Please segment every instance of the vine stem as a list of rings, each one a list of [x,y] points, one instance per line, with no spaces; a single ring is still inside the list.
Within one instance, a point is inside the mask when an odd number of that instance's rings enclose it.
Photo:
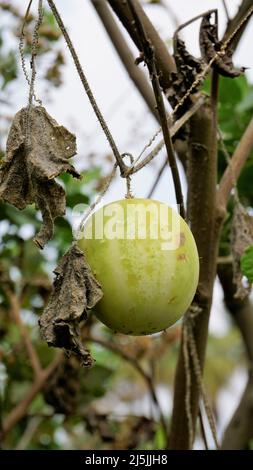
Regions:
[[[132,0],[127,0],[131,12],[135,23],[140,42],[142,46],[142,51],[144,55],[144,59],[148,67],[153,88],[156,100],[157,108],[163,133],[164,141],[172,174],[177,203],[180,209],[180,215],[185,219],[186,216],[184,206],[183,197],[180,179],[175,155],[172,142],[164,103],[162,93],[159,82],[157,70],[155,61],[153,48],[147,36],[143,25],[137,13]]]
[[[199,414],[198,412],[200,427],[200,429],[204,444],[205,448],[205,450],[209,450],[208,443],[206,435],[204,423],[202,413],[200,407],[199,409]]]
[[[52,12],[63,35],[75,65],[82,84],[84,88],[89,100],[92,107],[96,115],[109,143],[112,150],[114,156],[120,169],[121,174],[124,178],[126,168],[122,158],[117,146],[99,107],[94,96],[84,72],[79,59],[69,35],[65,27],[62,19],[59,13],[53,0],[47,0]]]
[[[226,18],[227,16],[227,21],[230,22],[230,17],[228,9],[226,2],[226,0],[222,0],[224,11],[225,9]]]

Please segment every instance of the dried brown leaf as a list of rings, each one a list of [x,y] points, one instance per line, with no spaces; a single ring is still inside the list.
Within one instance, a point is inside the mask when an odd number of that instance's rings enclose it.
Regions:
[[[216,53],[220,51],[222,46],[222,42],[218,40],[218,29],[217,24],[211,24],[211,14],[209,13],[203,17],[200,28],[200,35],[199,40],[202,57],[207,64],[212,60]],[[212,66],[216,69],[219,74],[227,77],[234,78],[239,76],[245,72],[245,68],[237,69],[234,66],[232,59],[233,51],[231,47],[228,47],[223,55],[215,59]]]
[[[171,74],[172,84],[170,88],[166,93],[173,108],[177,105],[181,98],[183,98],[187,91],[192,85],[203,68],[203,61],[196,58],[187,51],[184,41],[179,38],[177,33],[174,38],[174,57],[177,69],[176,73],[174,72]],[[182,107],[181,105],[175,114],[177,119],[181,117],[192,105],[192,98],[191,96],[184,100]],[[187,126],[184,126],[176,137],[185,140],[187,133]],[[194,90],[192,94],[197,93],[201,84],[201,82]]]
[[[73,356],[69,357],[65,356],[53,374],[49,379],[43,391],[45,402],[54,407],[55,412],[67,415],[75,414],[78,402],[78,396],[81,388],[80,371],[80,364],[77,356]]]
[[[35,238],[37,244],[41,249],[53,235],[54,221],[56,217],[64,215],[65,211],[65,190],[53,179],[65,171],[77,178],[81,177],[67,160],[76,154],[76,138],[65,127],[61,126],[40,106],[21,109],[15,116],[8,137],[6,155],[0,170],[0,198],[21,210],[29,204],[35,203],[42,213],[43,223],[42,228]]]
[[[79,323],[83,320],[87,320],[87,311],[93,308],[103,295],[100,285],[94,277],[83,252],[74,243],[61,259],[54,272],[56,275],[52,292],[47,305],[39,321],[42,338],[46,340],[49,345],[62,348],[79,356],[82,360],[83,365],[87,366],[91,366],[93,362],[89,352],[85,348],[82,343],[80,332]]]

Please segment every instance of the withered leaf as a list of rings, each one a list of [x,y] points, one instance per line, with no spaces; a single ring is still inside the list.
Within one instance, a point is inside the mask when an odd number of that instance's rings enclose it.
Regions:
[[[200,28],[200,34],[199,38],[200,46],[201,53],[203,58],[207,64],[212,60],[216,53],[220,51],[222,46],[222,42],[218,40],[218,29],[217,24],[211,24],[211,12],[203,16]],[[234,78],[239,76],[245,72],[245,68],[239,69],[235,68],[232,60],[233,50],[231,47],[227,47],[225,54],[215,59],[212,66],[216,69],[219,74],[227,77]]]
[[[58,216],[62,216],[65,212],[65,190],[53,179],[65,171],[77,178],[81,177],[67,160],[76,154],[76,137],[64,127],[59,125],[41,106],[21,109],[15,116],[9,134],[7,142],[6,155],[0,170],[0,198],[21,210],[29,204],[35,203],[42,213],[43,223],[42,228],[34,240],[41,249],[53,235],[54,219]]]
[[[65,355],[52,376],[48,380],[43,390],[43,395],[46,403],[54,407],[55,412],[61,414],[70,415],[75,413],[78,405],[78,399],[81,389],[81,378],[80,363],[77,356],[73,356],[69,357]]]
[[[61,259],[54,272],[56,276],[52,292],[47,305],[39,321],[42,338],[46,340],[49,345],[62,348],[79,356],[82,360],[83,365],[87,366],[91,366],[93,361],[89,353],[82,344],[79,323],[83,320],[87,320],[87,311],[93,308],[103,295],[100,285],[95,278],[86,260],[84,253],[74,243]]]
[[[232,224],[231,241],[231,245],[233,261],[233,281],[237,288],[237,290],[234,297],[244,299],[249,293],[251,289],[251,284],[245,287],[242,283],[243,274],[240,267],[241,257],[244,252],[246,248],[253,244],[253,217],[249,215],[243,205],[239,203],[237,203],[234,210],[233,220]]]
[[[171,78],[172,84],[170,88],[166,93],[171,105],[174,108],[194,82],[197,76],[203,69],[203,61],[192,56],[187,50],[184,41],[179,38],[177,32],[174,36],[173,46],[174,44],[174,57],[177,69],[177,72],[171,72]],[[190,107],[192,104],[192,96],[189,96],[178,109],[175,114],[177,119],[181,117]],[[177,135],[177,138],[185,139],[187,135],[187,126],[184,126]],[[193,90],[192,94],[197,93],[201,84],[201,83]]]
[[[190,86],[198,74],[202,71],[203,67],[203,63],[202,59],[199,59],[195,57],[188,52],[184,41],[177,36],[179,35],[175,34],[173,43],[174,45],[174,53],[173,53],[177,67],[178,71],[184,74],[185,78],[189,83]]]

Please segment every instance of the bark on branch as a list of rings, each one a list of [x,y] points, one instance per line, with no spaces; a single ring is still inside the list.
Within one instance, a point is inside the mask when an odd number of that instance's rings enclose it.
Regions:
[[[240,5],[238,9],[237,13],[233,18],[232,20],[228,21],[227,27],[225,32],[224,35],[223,40],[227,39],[246,15],[252,6],[252,0],[243,0]],[[235,36],[231,44],[232,45],[234,49],[236,49],[245,30],[247,26],[250,19],[250,17],[247,22],[245,24],[238,32]]]
[[[185,218],[185,213],[183,197],[181,185],[174,148],[172,142],[164,103],[161,88],[159,82],[157,69],[154,54],[154,49],[149,37],[135,6],[135,2],[132,0],[127,0],[128,5],[133,17],[136,30],[144,60],[148,68],[153,89],[156,101],[159,118],[163,134],[164,142],[167,152],[168,160],[171,170],[173,180],[177,204],[179,205],[181,217]]]
[[[164,92],[170,87],[171,83],[170,73],[176,71],[175,61],[169,53],[165,44],[161,39],[159,35],[144,11],[138,0],[134,0],[134,6],[139,17],[154,48],[154,54],[157,67],[160,74],[159,78],[161,86]],[[139,38],[133,23],[132,15],[126,2],[121,0],[108,0],[108,2],[126,29],[139,50],[142,50]]]
[[[191,119],[188,179],[189,184],[188,201],[188,214],[191,224],[191,228],[197,244],[200,260],[200,276],[198,290],[194,301],[202,310],[195,322],[194,334],[199,361],[202,369],[204,365],[209,318],[216,267],[216,255],[218,247],[218,229],[216,225],[215,199],[217,170],[216,165],[216,141],[214,132],[212,111],[209,106],[205,105]],[[176,373],[174,391],[174,402],[172,418],[172,425],[169,445],[170,449],[189,449],[189,435],[187,415],[184,408],[186,389],[186,376],[182,340],[181,344]],[[192,421],[194,429],[198,413],[199,401],[199,390],[195,375],[191,370],[191,407]]]
[[[134,84],[142,96],[152,114],[158,121],[158,114],[156,109],[156,105],[153,93],[145,75],[135,63],[135,59],[116,22],[110,9],[105,1],[97,0],[90,0],[94,7],[117,52],[120,59]]]

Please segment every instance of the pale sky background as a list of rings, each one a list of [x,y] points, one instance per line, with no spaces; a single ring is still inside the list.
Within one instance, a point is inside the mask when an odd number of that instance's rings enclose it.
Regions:
[[[121,152],[131,152],[136,157],[157,129],[157,124],[127,75],[98,17],[89,0],[55,0],[78,54],[93,91]],[[50,99],[39,79],[41,70],[38,64],[37,93],[50,114],[60,123],[68,127],[77,134],[78,154],[75,160],[77,168],[87,168],[91,165],[87,156],[90,152],[97,154],[96,163],[102,166],[105,154],[111,152],[101,131],[78,77],[71,59],[63,41],[62,46],[66,53],[67,65],[64,69],[64,84],[58,89],[50,89]],[[226,18],[221,0],[166,0],[181,24],[192,17],[211,8],[219,8],[219,27],[221,36],[225,28]],[[251,20],[234,58],[235,65],[249,67],[247,75],[253,82],[253,64],[252,49],[253,21]],[[167,11],[159,5],[150,5],[145,8],[163,39],[171,39],[175,28]],[[218,335],[225,334],[228,326],[228,318],[222,310],[222,294],[220,286],[216,284],[211,318],[210,331]],[[164,157],[163,151],[152,167],[145,168],[133,178],[133,190],[136,197],[145,197],[153,183],[155,172],[155,168],[159,168]],[[242,389],[246,378],[240,374],[240,380],[232,380],[230,388],[226,389],[221,401],[223,425],[227,421]],[[168,167],[154,194],[154,198],[171,204],[175,203],[173,186],[169,168]],[[11,87],[10,94],[14,112],[27,103],[28,90],[23,77],[19,82]],[[183,30],[183,36],[190,51],[195,55],[200,56],[198,44],[199,22]],[[119,176],[112,186],[105,200],[110,201],[125,196],[125,183]],[[237,10],[240,0],[226,0],[231,17]],[[23,8],[24,12],[28,3],[21,0],[13,0],[13,4]],[[123,29],[122,30],[136,57],[139,53]],[[225,400],[229,400],[230,406],[226,409]],[[186,195],[186,186],[184,182],[184,192]]]

